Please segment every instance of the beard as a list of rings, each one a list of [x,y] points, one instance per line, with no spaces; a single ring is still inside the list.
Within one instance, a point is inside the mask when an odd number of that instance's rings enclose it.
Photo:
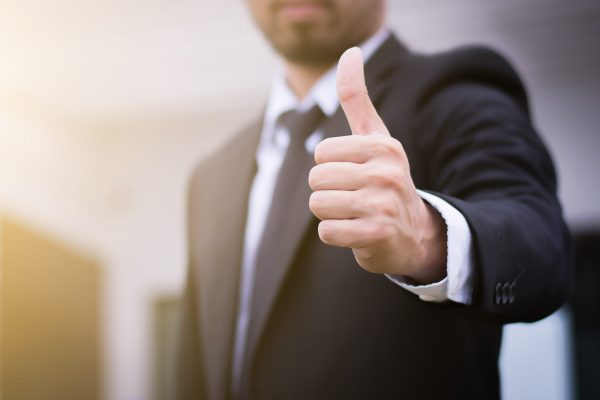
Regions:
[[[283,57],[290,62],[303,65],[323,65],[332,64],[336,62],[346,48],[350,47],[354,44],[343,43],[330,37],[325,40],[317,35],[312,26],[294,26],[292,31],[282,35],[276,31],[272,34],[265,32],[267,38],[275,50]]]
[[[275,0],[269,9],[269,18],[258,22],[263,33],[276,51],[288,61],[296,64],[312,66],[333,65],[347,48],[357,45],[364,39],[357,30],[352,28],[357,26],[346,18],[340,18],[339,11],[331,0],[322,0],[318,2],[322,11],[315,18],[298,21],[287,20],[279,12],[285,2]]]

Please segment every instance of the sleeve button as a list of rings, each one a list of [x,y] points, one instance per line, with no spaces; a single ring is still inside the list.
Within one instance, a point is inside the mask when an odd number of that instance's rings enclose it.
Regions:
[[[510,284],[509,291],[509,303],[513,304],[515,300],[516,290],[516,282],[514,282]]]
[[[508,304],[509,300],[509,296],[510,286],[508,283],[505,283],[502,288],[502,303],[504,304]]]
[[[500,283],[498,283],[495,288],[495,298],[494,296],[495,304],[499,305],[500,303],[501,305],[502,297],[502,284]]]

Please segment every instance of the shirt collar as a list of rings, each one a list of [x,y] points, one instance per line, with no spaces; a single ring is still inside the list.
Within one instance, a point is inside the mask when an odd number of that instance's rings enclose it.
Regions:
[[[334,115],[339,105],[336,88],[336,66],[332,66],[315,84],[311,89],[308,95],[301,102],[296,96],[287,84],[283,72],[279,72],[274,79],[268,101],[265,114],[265,123],[271,125],[284,113],[291,110],[305,111],[309,109],[314,105],[318,105],[326,116],[330,117]],[[382,28],[359,46],[362,50],[363,56],[365,62],[369,59],[389,36],[390,33],[388,29]]]

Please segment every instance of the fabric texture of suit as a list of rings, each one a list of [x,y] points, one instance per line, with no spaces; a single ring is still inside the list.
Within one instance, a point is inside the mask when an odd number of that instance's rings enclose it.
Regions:
[[[441,304],[426,303],[380,275],[368,273],[358,266],[350,250],[324,245],[318,238],[315,219],[308,209],[309,186],[303,181],[303,192],[290,208],[286,245],[280,251],[281,270],[272,277],[258,315],[252,315],[241,398],[246,399],[434,399],[499,398],[497,362],[504,322],[535,321],[553,312],[565,299],[569,280],[571,257],[570,236],[564,224],[556,194],[556,179],[551,159],[531,124],[525,91],[515,72],[503,58],[488,49],[472,47],[429,56],[410,53],[393,37],[388,38],[364,67],[370,96],[391,134],[404,145],[416,187],[439,195],[464,214],[473,235],[475,276],[472,305],[464,306],[449,302]],[[230,365],[248,195],[256,169],[254,156],[262,126],[257,124],[232,138],[196,169],[189,191],[189,273],[184,302],[182,339],[177,380],[178,399],[225,399],[229,397]],[[327,137],[351,132],[341,108],[320,127]]]

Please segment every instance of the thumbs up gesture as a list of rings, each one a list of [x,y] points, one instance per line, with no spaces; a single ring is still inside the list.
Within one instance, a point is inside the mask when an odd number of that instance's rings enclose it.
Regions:
[[[371,272],[406,276],[422,284],[432,283],[444,278],[446,271],[446,228],[441,216],[420,198],[412,181],[407,157],[400,142],[392,138],[369,98],[364,77],[362,54],[358,48],[351,48],[342,55],[339,61],[337,73],[337,90],[339,99],[351,129],[352,135],[324,139],[315,149],[316,166],[310,171],[309,184],[312,190],[309,206],[313,214],[321,220],[318,227],[319,238],[326,244],[351,248],[359,265]]]

